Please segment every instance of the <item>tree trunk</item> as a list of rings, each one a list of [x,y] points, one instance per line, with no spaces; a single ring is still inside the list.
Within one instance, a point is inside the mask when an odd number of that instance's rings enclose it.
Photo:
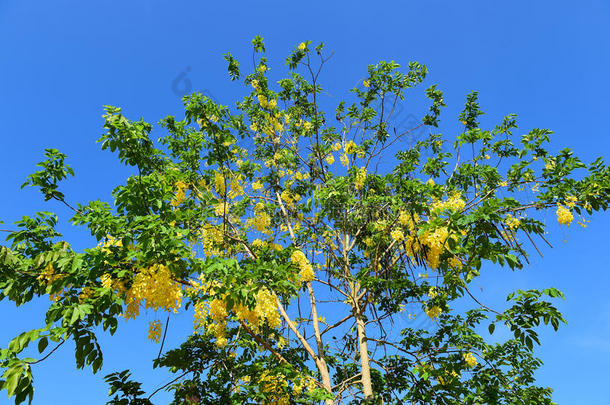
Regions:
[[[368,347],[366,339],[366,335],[365,324],[359,303],[356,302],[355,312],[355,316],[357,325],[357,334],[358,338],[361,368],[361,380],[363,387],[363,393],[366,401],[373,399],[373,393],[370,369]]]

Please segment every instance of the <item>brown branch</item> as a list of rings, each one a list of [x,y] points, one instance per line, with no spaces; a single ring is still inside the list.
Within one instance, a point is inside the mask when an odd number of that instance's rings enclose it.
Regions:
[[[63,340],[54,348],[44,357],[38,360],[31,362],[25,362],[27,363],[33,365],[31,364],[36,364],[41,362],[45,360],[56,351],[59,347],[63,345],[66,341],[65,339],[61,339]]]

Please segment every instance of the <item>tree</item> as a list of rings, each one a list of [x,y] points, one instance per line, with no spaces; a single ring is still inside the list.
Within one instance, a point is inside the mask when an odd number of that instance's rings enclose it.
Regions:
[[[259,36],[253,40],[253,72],[244,76],[235,57],[225,54],[231,79],[242,81],[252,90],[233,110],[197,93],[184,97],[185,119],[170,116],[159,122],[165,133],[156,143],[151,140],[152,124],[126,119],[119,108],[107,106],[101,147],[116,152],[122,162],[138,171],[113,191],[114,205],[99,201],[70,205],[58,183],[73,173],[61,152],[51,149],[24,185],[39,187],[46,200],[58,200],[71,210],[70,224],[87,227],[100,244],[76,253],[55,229],[59,217],[45,211],[17,222],[0,251],[0,296],[21,305],[42,294],[51,297],[43,327],[17,335],[0,354],[3,388],[20,403],[33,396],[32,365],[40,360],[18,357],[35,340],[44,359],[67,339],[76,342],[76,366],[100,370],[103,352],[95,337],[100,326],[113,335],[122,319],[136,318],[142,308],[159,313],[159,320],[150,324],[149,338],[159,343],[164,332],[160,314],[193,308],[194,332],[181,346],[166,351],[152,364],[178,374],[172,385],[176,404],[277,403],[551,404],[551,389],[536,386],[533,374],[542,362],[533,355],[541,322],[557,329],[565,319],[547,298],[564,297],[556,288],[510,293],[506,309],[493,309],[480,303],[468,288],[485,261],[520,270],[537,241],[547,241],[539,212],[553,209],[560,224],[569,226],[575,216],[608,208],[610,171],[601,158],[585,165],[568,148],[555,155],[545,149],[552,131],[536,128],[516,138],[516,116],[510,115],[492,130],[482,129],[477,120],[482,113],[475,92],[469,94],[459,119],[465,129],[451,141],[434,132],[444,103],[442,93],[434,85],[425,91],[432,104],[420,124],[430,135],[406,148],[411,131],[396,132],[387,121],[405,91],[422,83],[427,67],[413,62],[403,74],[393,61],[370,66],[362,87],[354,89],[354,103],[339,102],[332,120],[321,110],[319,74],[326,61],[322,44],[300,43],[286,60],[291,75],[274,84],[268,81],[264,42]],[[111,388],[109,404],[147,404],[152,402],[126,370],[105,376]],[[413,310],[427,322],[398,329],[395,319]],[[483,338],[497,326],[512,331],[511,339],[491,344]],[[458,310],[455,302],[461,299],[470,309]]]

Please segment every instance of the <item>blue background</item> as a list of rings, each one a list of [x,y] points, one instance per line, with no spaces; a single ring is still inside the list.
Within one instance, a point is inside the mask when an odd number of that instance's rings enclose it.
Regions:
[[[333,107],[366,75],[366,66],[380,60],[419,61],[431,69],[425,85],[438,83],[448,106],[441,116],[444,135],[454,137],[461,128],[457,116],[469,91],[480,91],[483,127],[492,128],[505,114],[518,113],[519,134],[536,127],[553,129],[553,151],[569,146],[585,161],[610,154],[608,124],[610,81],[610,4],[607,0],[557,1],[485,1],[303,2],[103,1],[52,1],[3,0],[0,4],[0,164],[2,194],[0,216],[6,229],[21,216],[41,210],[57,211],[65,220],[70,213],[55,203],[44,204],[36,189],[18,189],[42,158],[43,148],[54,147],[67,154],[77,176],[64,184],[64,191],[71,203],[99,199],[110,201],[110,191],[129,174],[110,152],[100,152],[95,140],[102,134],[102,105],[120,105],[128,117],[155,123],[168,114],[182,116],[181,95],[190,90],[204,91],[230,106],[246,89],[228,79],[222,54],[230,50],[248,70],[251,56],[250,40],[258,33],[265,38],[271,77],[278,78],[285,72],[284,59],[301,40],[324,41],[328,50],[336,51],[320,78],[326,90],[324,104]],[[549,327],[542,333],[543,346],[536,351],[546,364],[538,373],[539,384],[555,387],[555,400],[561,404],[610,404],[606,383],[610,364],[610,304],[607,300],[610,214],[593,215],[588,229],[559,227],[552,211],[547,216],[553,249],[540,245],[545,258],[532,256],[532,264],[520,273],[489,266],[475,289],[480,300],[500,308],[507,293],[516,288],[559,287],[568,298],[558,304],[570,324],[555,334]],[[151,362],[159,347],[147,341],[147,321],[156,319],[154,314],[146,314],[143,319],[122,325],[114,338],[100,336],[105,352],[104,369],[95,377],[90,370],[75,372],[73,350],[68,344],[47,360],[35,366],[36,404],[104,404],[107,388],[100,376],[130,367],[149,393],[172,378],[167,373],[152,370]],[[16,310],[11,303],[1,302],[0,348],[21,331],[42,326],[44,301],[38,301]],[[185,314],[171,318],[168,347],[181,341],[190,331],[191,319]],[[92,243],[86,232],[71,229],[63,222],[61,228],[78,250]],[[405,104],[401,117],[420,116],[425,106],[416,92]],[[168,403],[168,394],[155,395],[155,403]],[[0,403],[10,403],[3,391]]]

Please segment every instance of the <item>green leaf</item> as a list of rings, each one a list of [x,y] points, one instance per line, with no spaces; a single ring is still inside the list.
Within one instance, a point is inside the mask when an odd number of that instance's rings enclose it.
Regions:
[[[44,337],[41,337],[38,343],[38,349],[39,353],[41,353],[45,350],[48,345],[48,339],[46,336],[42,336]]]

